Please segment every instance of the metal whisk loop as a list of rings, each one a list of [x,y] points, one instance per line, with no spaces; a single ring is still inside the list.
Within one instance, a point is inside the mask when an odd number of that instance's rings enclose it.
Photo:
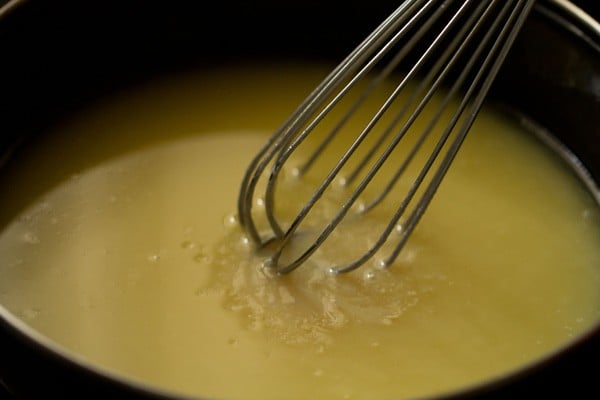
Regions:
[[[315,111],[324,104],[330,94],[338,88],[347,77],[355,73],[368,57],[380,47],[398,25],[403,24],[410,14],[416,11],[424,12],[427,6],[423,6],[424,0],[404,1],[401,6],[397,9],[375,30],[341,63],[313,91],[271,137],[250,164],[243,179],[238,200],[238,214],[240,222],[255,243],[260,246],[264,245],[273,238],[262,240],[258,232],[252,214],[253,199],[258,181],[261,176],[277,155],[281,164],[281,154],[277,154],[293,139],[299,135],[299,131]],[[277,224],[273,224],[274,235],[280,237],[284,234]],[[435,1],[430,0],[426,2],[431,6]],[[305,129],[305,135],[309,132]]]
[[[417,0],[404,2],[316,88],[272,137],[251,163],[242,182],[238,205],[240,223],[257,246],[274,245],[270,258],[271,267],[279,274],[286,274],[299,267],[319,249],[346,216],[407,135],[418,129],[415,122],[431,104],[436,93],[442,93],[443,98],[389,179],[376,196],[361,209],[360,214],[369,212],[391,196],[396,205],[388,223],[369,248],[355,260],[331,267],[330,271],[336,273],[349,272],[361,266],[393,241],[390,253],[381,258],[381,266],[388,266],[395,261],[428,206],[472,125],[497,74],[517,34],[534,4],[534,0]],[[309,199],[285,229],[275,213],[276,188],[281,170],[294,152],[333,111],[341,107],[344,98],[363,79],[371,79],[359,97],[347,108],[298,171],[303,175],[322,157],[342,128],[348,129],[349,121],[384,81],[388,81],[398,75],[401,80],[364,126],[350,126],[357,135],[315,189]],[[331,220],[325,222],[318,235],[299,255],[284,263],[280,261],[282,253],[294,238],[307,216],[317,204],[348,162],[358,156],[357,151],[380,126],[384,125],[377,138],[360,157],[343,182],[350,192]],[[252,207],[256,200],[255,193],[259,181],[268,170],[264,198],[264,212],[270,231],[264,238],[259,234]],[[404,196],[397,199],[391,195],[398,182],[423,150],[425,159]],[[412,82],[417,85],[403,103],[399,104],[400,95],[407,91]],[[425,151],[422,144],[433,139],[433,148]],[[400,234],[392,236],[402,219]],[[390,122],[384,121],[388,113],[393,113]],[[452,115],[447,122],[443,122],[443,115]],[[433,129],[443,123],[442,129]]]

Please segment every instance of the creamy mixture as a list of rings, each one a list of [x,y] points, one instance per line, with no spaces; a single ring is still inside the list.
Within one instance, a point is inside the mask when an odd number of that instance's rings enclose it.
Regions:
[[[283,278],[268,276],[235,220],[236,200],[244,168],[269,135],[321,78],[328,69],[279,65],[229,69],[211,74],[166,79],[105,103],[57,128],[56,134],[25,147],[0,170],[0,185],[4,188],[0,221],[0,304],[67,351],[95,365],[138,382],[182,394],[222,399],[375,399],[421,397],[464,388],[513,371],[547,355],[579,336],[600,319],[600,215],[597,204],[565,165],[516,124],[489,110],[482,112],[430,208],[395,264],[382,271],[369,264],[350,274],[332,277],[310,264]],[[335,259],[388,220],[383,211],[338,240],[328,257]],[[300,194],[312,187],[309,180],[286,180],[283,186]],[[291,196],[283,209],[301,204]]]

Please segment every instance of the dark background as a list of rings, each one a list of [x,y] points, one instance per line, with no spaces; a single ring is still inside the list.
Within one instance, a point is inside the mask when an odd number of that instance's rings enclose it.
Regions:
[[[571,0],[571,2],[577,5],[588,13],[597,20],[600,20],[600,2],[597,0]],[[9,2],[8,0],[0,0],[0,7]]]
[[[571,2],[579,6],[597,20],[600,20],[600,2],[597,0],[571,0]],[[8,0],[0,0],[0,7],[9,2]]]
[[[600,2],[597,0],[572,0],[572,4],[573,3],[577,5],[597,20],[600,20]]]

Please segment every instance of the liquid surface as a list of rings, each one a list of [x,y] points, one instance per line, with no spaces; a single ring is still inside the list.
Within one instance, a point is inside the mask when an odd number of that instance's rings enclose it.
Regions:
[[[279,67],[225,70],[211,75],[161,82],[104,105],[59,128],[55,135],[25,148],[0,170],[0,184],[6,189],[0,214],[0,304],[64,348],[109,371],[152,386],[187,395],[223,399],[374,399],[423,397],[463,388],[521,368],[576,338],[600,318],[600,216],[597,205],[566,167],[514,124],[494,114],[482,113],[421,224],[394,266],[374,273],[370,266],[348,275],[329,277],[316,268],[303,268],[280,280],[265,274],[234,218],[240,181],[246,166],[266,138],[320,80],[328,69]],[[355,242],[343,237],[336,247],[340,252]],[[289,181],[294,190],[302,192],[308,183]],[[361,232],[354,231],[350,237],[359,241]],[[373,225],[386,221],[374,216]]]

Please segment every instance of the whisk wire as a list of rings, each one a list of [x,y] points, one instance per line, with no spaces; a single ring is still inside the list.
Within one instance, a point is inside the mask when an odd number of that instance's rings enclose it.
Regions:
[[[279,173],[291,154],[295,151],[314,129],[358,82],[373,69],[378,62],[392,49],[397,42],[403,38],[411,27],[415,25],[435,1],[431,0],[422,7],[414,7],[417,11],[399,30],[391,39],[384,43],[381,49],[376,53],[324,107],[299,134],[294,137],[290,137],[290,141],[281,151],[275,161],[268,180],[265,199],[265,207],[267,219],[276,237],[280,239],[280,247],[284,246],[295,232],[296,228],[308,214],[313,206],[322,195],[371,130],[393,102],[402,89],[409,81],[407,76],[399,88],[393,93],[342,157],[339,162],[322,183],[285,233],[281,228],[274,214],[275,206],[274,195]],[[372,83],[345,115],[341,118],[322,144],[326,146],[346,123],[353,113],[368,96],[372,90],[391,72],[400,59],[390,64]],[[408,52],[417,40],[411,40],[400,53],[401,58],[403,53]],[[327,100],[327,96],[316,97],[314,102],[320,106]],[[433,17],[429,19],[429,23],[433,23],[442,12],[442,6]],[[374,47],[363,56],[370,56],[374,51]],[[430,52],[427,52],[423,60],[430,56]],[[342,82],[336,81],[336,86]],[[301,260],[308,258],[303,256]],[[300,169],[299,173],[305,172]]]
[[[397,26],[402,24],[411,12],[419,8],[426,0],[413,0],[404,2],[360,44],[316,87],[271,137],[250,163],[242,180],[238,204],[238,214],[240,225],[245,228],[253,242],[262,245],[266,242],[261,239],[252,217],[253,197],[260,177],[280,149],[288,143],[298,126],[303,125],[322,100],[331,94],[343,79],[354,72],[362,63],[385,39]],[[280,237],[281,233],[276,229],[276,235]],[[430,5],[434,2],[429,0]]]
[[[435,0],[413,0],[404,2],[358,46],[320,83],[271,137],[251,162],[243,178],[238,203],[238,214],[241,226],[245,228],[253,242],[263,245],[270,240],[262,241],[252,217],[252,201],[259,179],[275,156],[297,133],[297,129],[306,123],[307,119],[348,76],[354,73],[362,64],[387,38],[394,30],[403,25],[413,13],[421,14],[434,5]],[[282,231],[275,219],[272,215],[267,215],[276,237],[282,236]]]
[[[419,69],[436,49],[441,40],[460,18],[470,2],[466,1],[451,20],[438,35],[414,66],[406,75],[363,130],[327,176],[298,215],[284,235],[280,245],[280,249],[289,241],[304,218],[330,185],[347,161],[359,147],[364,140],[408,83],[415,75]],[[369,184],[381,166],[387,159],[434,93],[435,86],[421,102],[403,128],[366,176],[354,190],[339,211],[326,226],[311,246],[295,260],[284,267],[280,268],[280,272],[286,274],[299,266],[314,253],[340,223]],[[399,210],[395,215],[390,224],[373,247],[357,260],[344,267],[332,267],[332,272],[344,272],[352,270],[362,264],[374,254],[386,240],[398,220],[418,187],[418,184],[407,197],[408,201],[403,201]],[[278,261],[281,252],[279,249],[274,255],[274,262]],[[435,87],[442,79],[438,78]],[[428,169],[422,173],[423,177]]]
[[[407,102],[407,106],[411,104],[432,80],[436,78],[434,82],[423,98],[418,104],[409,118],[396,135],[370,174],[374,174],[389,157],[393,151],[411,127],[432,98],[455,63],[464,50],[469,39],[479,30],[482,20],[480,12],[486,4],[481,3],[477,12],[473,13],[456,37],[439,58],[432,69],[423,80],[422,83]],[[455,89],[450,91],[435,114],[406,157],[392,178],[381,193],[361,210],[363,213],[370,210],[382,201],[391,190],[407,168],[420,148],[434,128],[457,89],[464,80],[464,71],[468,71],[472,65],[468,64],[464,69],[462,76],[457,79],[454,85]],[[376,151],[372,149],[351,175],[353,181],[367,162],[366,158]],[[391,131],[399,119],[404,115],[397,115],[387,129]],[[464,41],[464,35],[472,28]],[[438,74],[442,66],[446,66],[439,75]],[[448,62],[448,57],[453,54],[452,58]],[[374,146],[380,146],[379,140]],[[490,10],[489,4],[485,12]],[[474,28],[473,23],[478,22]],[[460,48],[456,49],[461,42]],[[402,114],[405,112],[403,108]]]
[[[275,243],[268,262],[277,274],[287,274],[306,262],[323,244],[346,216],[409,131],[433,98],[453,73],[458,72],[440,104],[379,194],[359,210],[359,214],[367,213],[387,198],[441,120],[447,108],[468,80],[468,85],[454,113],[442,130],[423,164],[383,230],[369,248],[353,261],[330,267],[332,273],[349,272],[361,266],[379,252],[395,230],[399,232],[390,254],[380,260],[381,267],[391,265],[396,259],[427,208],[471,127],[510,48],[535,1],[531,0],[487,1],[466,0],[455,6],[455,1],[414,0],[404,2],[335,69],[307,98],[275,133],[252,161],[243,179],[238,204],[240,223],[257,246]],[[346,110],[297,171],[301,176],[319,159],[341,130],[380,84],[389,78],[448,12],[453,12],[413,63],[401,77],[400,81],[341,155],[284,230],[275,213],[276,190],[280,174],[292,154],[353,88],[364,78],[370,75],[385,58],[391,56],[355,101]],[[419,82],[415,89],[343,181],[344,186],[353,188],[338,210],[303,251],[282,263],[281,256],[309,213],[324,195],[343,168],[396,102],[400,95],[414,79]],[[271,164],[265,188],[264,209],[270,232],[264,238],[258,231],[252,210],[256,187]],[[414,199],[417,203],[403,223],[399,224]],[[416,79],[424,68],[428,68],[422,79]],[[475,46],[468,57],[465,52]],[[441,52],[440,56],[432,60],[433,55]],[[421,188],[430,174],[429,182]]]
[[[388,258],[384,262],[385,266],[391,264],[397,257],[428,206],[451,164],[475,119],[492,84],[496,75],[502,64],[520,28],[534,3],[532,0],[521,1],[515,6],[492,49],[486,58],[471,85],[451,123],[443,135],[445,140],[458,121],[471,98],[477,84],[483,76],[486,67],[491,63],[490,71],[486,75],[482,85],[473,102],[470,110],[464,122],[430,182],[407,222],[398,243]],[[436,158],[441,148],[434,151]],[[506,3],[504,10],[509,9]],[[351,269],[337,271],[346,272]],[[497,52],[496,59],[492,56]],[[505,42],[501,41],[506,37]]]
[[[316,160],[339,131],[352,115],[368,97],[377,86],[392,73],[397,66],[425,34],[439,17],[444,13],[444,7],[439,7],[430,18],[423,23],[420,28],[400,50],[388,64],[370,83],[360,97],[344,115],[338,123],[325,138],[316,149],[298,169],[298,174],[304,174]],[[358,80],[371,70],[375,63],[385,56],[399,40],[403,38],[407,31],[420,20],[420,18],[435,1],[430,1],[421,9],[421,13],[413,16],[407,23],[402,30],[398,32],[386,47],[382,48],[369,64],[362,69],[357,75],[355,79],[346,85],[338,97],[338,100],[351,89]],[[334,101],[332,101],[325,109],[315,120],[320,120],[332,108]],[[311,131],[316,124],[306,129]]]
[[[448,61],[448,59],[453,53],[461,40],[464,39],[463,48],[459,49],[454,58],[463,51],[465,44],[477,29],[473,30],[465,40],[464,36],[467,31],[477,19],[481,23],[480,13],[482,8],[487,4],[481,3],[477,11],[473,13],[469,19],[456,35],[454,40],[448,45],[431,70],[419,83],[417,88],[410,96],[404,105],[396,115],[392,121],[365,155],[361,161],[349,175],[344,180],[345,185],[351,184],[359,175],[361,171],[373,157],[377,151],[385,142],[385,140],[398,124],[401,119],[409,109],[410,105],[414,103],[437,75],[441,68],[446,65],[447,68],[454,63],[454,60]],[[400,137],[407,131],[401,130]],[[436,88],[439,85],[432,85]],[[429,98],[432,94],[425,97]],[[489,11],[490,5],[487,6]],[[428,26],[423,28],[429,28]]]

